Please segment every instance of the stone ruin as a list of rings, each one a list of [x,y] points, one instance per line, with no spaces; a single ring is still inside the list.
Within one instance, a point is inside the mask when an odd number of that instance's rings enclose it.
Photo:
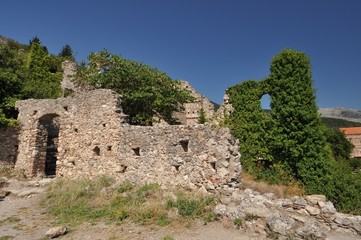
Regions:
[[[229,129],[225,128],[216,129],[208,124],[182,125],[170,125],[146,127],[142,126],[132,126],[127,123],[127,116],[122,112],[120,95],[111,90],[99,89],[90,91],[77,92],[66,98],[37,100],[33,99],[18,101],[15,106],[19,111],[18,119],[20,124],[18,134],[12,133],[12,137],[7,138],[8,149],[12,149],[5,157],[2,151],[0,158],[1,161],[11,155],[16,169],[24,172],[25,176],[56,176],[70,178],[91,178],[102,175],[111,176],[120,181],[127,181],[140,184],[145,183],[156,182],[165,187],[181,186],[187,189],[211,191],[228,188],[239,188],[241,168],[238,141],[230,133]]]
[[[180,112],[176,112],[173,114],[175,118],[179,119],[179,120],[182,124],[189,125],[193,125],[198,123],[198,120],[202,111],[204,111],[205,117],[208,121],[214,118],[215,110],[215,104],[213,103],[207,98],[203,95],[199,93],[186,81],[181,81],[181,88],[189,90],[191,95],[195,98],[194,102],[188,103],[183,104],[184,110]]]

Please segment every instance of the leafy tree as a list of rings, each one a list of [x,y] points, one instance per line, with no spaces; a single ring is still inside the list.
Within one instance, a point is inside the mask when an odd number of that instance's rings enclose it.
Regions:
[[[22,65],[23,63],[21,54],[15,49],[11,49],[8,45],[2,44],[0,47],[0,126],[5,126],[14,122],[11,118],[16,118],[16,114],[14,110],[14,104],[16,99],[20,96],[21,92],[23,77]]]
[[[321,123],[321,121],[316,104],[315,90],[312,85],[310,60],[304,53],[293,50],[287,49],[274,57],[271,64],[271,72],[269,77],[269,81],[271,86],[271,116],[274,121],[273,132],[272,131],[273,138],[271,150],[275,161],[280,162],[286,170],[290,172],[294,178],[301,180],[305,187],[307,193],[318,193],[322,192],[325,194],[332,192],[331,179],[332,181],[332,159],[330,147],[327,143],[325,128]]]
[[[17,114],[15,107],[15,100],[31,98],[55,98],[60,96],[60,84],[62,75],[61,62],[61,58],[48,54],[45,48],[37,37],[33,38],[30,42],[31,46],[22,45],[13,40],[1,37],[0,48],[0,126],[4,127],[10,125],[14,125]]]
[[[155,112],[161,115],[166,122],[171,123],[176,123],[172,116],[173,111],[179,110],[183,103],[193,100],[188,91],[180,89],[180,82],[174,81],[164,73],[159,71],[155,68],[143,64],[135,61],[125,59],[117,55],[114,55],[105,50],[97,53],[91,53],[88,57],[88,64],[82,63],[78,68],[75,80],[79,85],[84,86],[88,84],[93,87],[100,88],[107,88],[115,90],[122,95],[122,106],[125,113],[129,115],[131,124],[144,125],[152,125],[153,117]]]
[[[327,140],[331,147],[332,152],[334,159],[339,160],[349,160],[354,146],[346,137],[344,133],[336,129],[328,129],[327,136]]]

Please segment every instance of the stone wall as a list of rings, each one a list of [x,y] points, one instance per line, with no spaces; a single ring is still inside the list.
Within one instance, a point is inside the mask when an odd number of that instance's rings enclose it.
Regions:
[[[78,90],[72,81],[72,77],[76,74],[76,63],[72,61],[67,60],[63,62],[62,63],[63,75],[61,85],[64,92],[65,94],[65,91],[73,91],[73,92]]]
[[[356,158],[361,158],[361,134],[357,134],[359,135],[348,135],[347,138],[354,146],[354,148],[351,154],[351,157]]]
[[[14,166],[17,155],[17,151],[19,143],[17,133],[18,135],[18,128],[9,127],[7,128],[0,128],[0,143],[1,141],[0,148],[0,167]]]
[[[60,116],[64,116],[67,108],[66,104],[62,100],[64,99],[42,99],[44,100],[28,99],[30,100],[16,101],[16,107],[19,111],[18,120],[20,122],[21,126],[19,133],[19,145],[17,161],[16,160],[15,168],[23,170],[26,175],[31,176],[35,175],[39,172],[44,172],[45,161],[47,146],[48,135],[46,126],[50,125],[55,122],[61,127],[62,123]]]
[[[225,93],[223,98],[223,102],[218,109],[215,114],[215,116],[213,119],[213,124],[217,125],[226,119],[226,117],[230,115],[231,114],[233,110],[233,106],[229,103],[229,96]]]
[[[134,182],[144,183],[151,182],[158,182],[164,185],[177,186],[181,186],[188,189],[198,189],[202,188],[211,191],[227,187],[238,187],[240,179],[240,170],[241,170],[238,147],[238,142],[231,135],[229,129],[212,130],[209,125],[198,125],[188,126],[183,125],[179,126],[146,127],[134,126],[124,126],[122,129],[122,135],[117,166],[118,166],[117,172],[119,177]]]
[[[228,129],[213,129],[208,125],[200,125],[156,126],[150,127],[132,126],[127,124],[127,116],[123,114],[120,104],[121,100],[120,96],[111,90],[102,89],[84,92],[74,93],[71,97],[56,99],[31,100],[17,101],[16,106],[19,110],[19,120],[22,126],[19,136],[20,141],[18,158],[15,167],[24,170],[26,175],[33,176],[41,174],[61,176],[69,178],[89,178],[105,174],[114,177],[119,180],[139,183],[156,182],[164,186],[180,186],[190,189],[200,189],[212,191],[222,188],[235,187],[239,186],[241,168],[239,159],[238,142],[231,135]]]
[[[199,93],[194,89],[192,87],[187,81],[181,81],[181,87],[190,91],[192,96],[196,99],[193,103],[186,103],[182,106],[184,106],[184,110],[181,112],[175,113],[174,116],[175,118],[179,119],[182,124],[191,125],[197,124],[201,111],[203,110],[205,114],[206,119],[212,119],[215,111],[214,104],[204,96]]]

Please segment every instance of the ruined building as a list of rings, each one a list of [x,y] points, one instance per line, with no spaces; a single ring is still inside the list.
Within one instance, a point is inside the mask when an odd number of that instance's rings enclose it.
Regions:
[[[226,128],[214,129],[209,125],[196,124],[201,110],[205,113],[206,117],[210,119],[214,113],[214,104],[196,91],[186,82],[182,82],[182,87],[189,89],[197,101],[187,104],[184,111],[177,114],[183,125],[162,125],[150,127],[136,126],[129,125],[121,107],[121,97],[112,90],[102,89],[87,91],[81,91],[74,86],[70,77],[75,74],[75,67],[73,63],[67,61],[63,63],[64,71],[62,85],[65,97],[57,99],[32,99],[17,101],[19,128],[0,129],[0,165],[14,166],[16,170],[21,171],[28,177],[37,176],[55,176],[71,178],[90,178],[106,174],[120,181],[128,181],[136,183],[143,183],[156,182],[164,186],[180,186],[190,189],[201,189],[209,191],[239,186],[241,168],[238,142]]]
[[[180,112],[174,113],[174,117],[178,119],[182,124],[189,125],[193,125],[198,123],[198,120],[202,111],[204,112],[205,116],[205,118],[209,120],[213,118],[214,116],[215,111],[215,107],[214,103],[213,103],[203,95],[199,93],[186,81],[181,81],[181,87],[190,91],[191,95],[195,98],[194,102],[190,103],[186,103],[183,105],[184,109],[184,110]]]
[[[21,126],[17,135],[11,132],[13,141],[8,142],[8,148],[17,153],[13,160],[15,164],[15,169],[23,171],[26,176],[53,175],[70,178],[93,177],[106,174],[119,180],[140,183],[156,182],[165,186],[180,186],[190,189],[201,189],[212,191],[223,188],[235,187],[239,185],[241,168],[239,158],[238,143],[227,128],[213,129],[208,125],[172,125],[148,127],[127,125],[127,116],[122,113],[120,96],[111,90],[100,89],[96,90],[76,93],[69,97],[56,99],[33,99],[18,101],[15,106],[19,111],[18,119]],[[0,153],[0,160],[7,158]]]

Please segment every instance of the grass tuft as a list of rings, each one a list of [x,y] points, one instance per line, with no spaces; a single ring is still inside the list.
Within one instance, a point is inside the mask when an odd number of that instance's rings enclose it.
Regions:
[[[287,198],[295,196],[303,196],[304,194],[304,190],[299,184],[295,183],[291,183],[287,185],[279,184],[271,184],[261,180],[256,180],[250,175],[246,173],[242,173],[242,188],[244,189],[249,188],[261,193],[261,194],[266,193],[274,193],[276,197],[281,198]]]

